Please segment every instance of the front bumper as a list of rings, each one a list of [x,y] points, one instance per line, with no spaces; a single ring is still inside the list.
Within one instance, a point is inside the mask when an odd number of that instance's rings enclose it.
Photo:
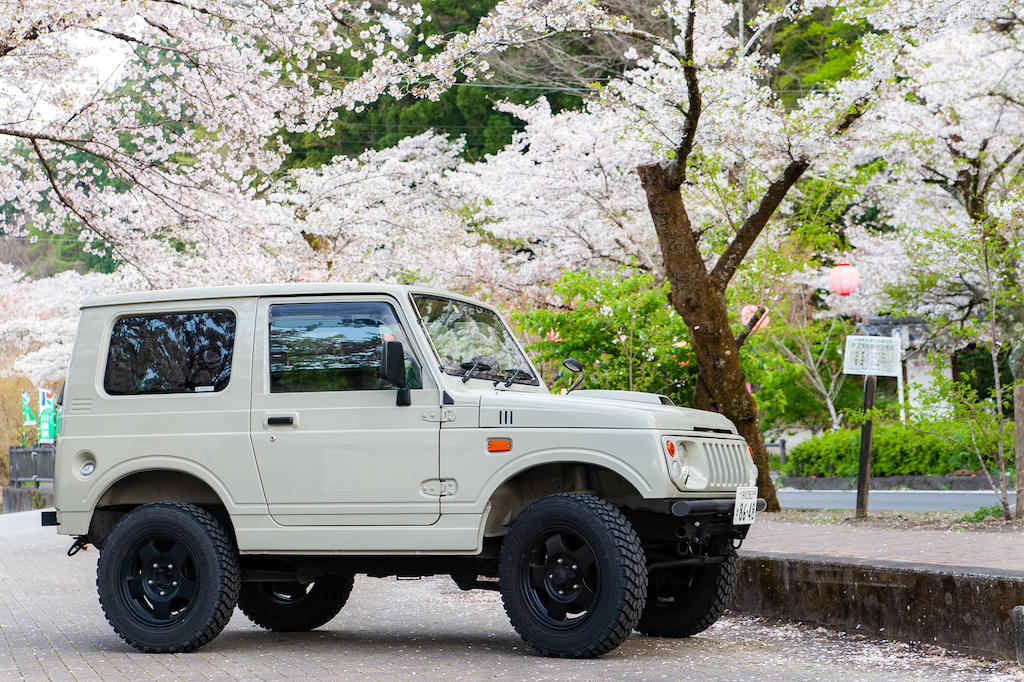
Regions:
[[[693,515],[720,514],[732,515],[735,508],[735,499],[728,498],[708,499],[679,501],[672,504],[670,509],[672,514],[677,517],[685,517]],[[758,498],[757,502],[756,511],[761,512],[765,510],[767,505],[763,498]]]

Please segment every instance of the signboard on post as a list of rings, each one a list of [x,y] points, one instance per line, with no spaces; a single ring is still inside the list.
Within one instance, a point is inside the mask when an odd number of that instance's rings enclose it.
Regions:
[[[847,336],[844,358],[844,374],[902,377],[901,348],[901,342],[898,336],[889,337],[877,336]]]
[[[899,404],[903,404],[902,385],[902,344],[900,334],[896,331],[892,337],[874,336],[847,336],[844,357],[844,374],[865,375],[863,407],[866,413],[874,407],[877,376],[897,377]],[[873,421],[869,419],[865,421],[861,428],[861,435],[857,490],[856,513],[857,518],[865,518],[867,515]]]

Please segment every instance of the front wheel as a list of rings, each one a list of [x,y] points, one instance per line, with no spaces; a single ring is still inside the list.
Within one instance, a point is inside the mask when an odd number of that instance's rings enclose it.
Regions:
[[[128,644],[144,652],[163,653],[192,651],[214,638],[228,623],[237,601],[240,587],[240,567],[234,545],[221,523],[208,512],[194,505],[181,503],[156,503],[137,507],[119,521],[104,544],[97,565],[97,585],[101,606],[110,625]]]
[[[737,576],[737,556],[729,549],[722,562],[674,571],[659,571],[652,575],[646,603],[642,616],[636,629],[644,635],[676,638],[689,637],[705,630],[717,621],[732,600]]]
[[[626,639],[639,620],[647,588],[647,575],[643,549],[633,527],[617,508],[596,496],[578,493],[563,493],[542,498],[525,508],[512,525],[502,545],[499,563],[499,579],[503,604],[513,626],[523,639],[543,655],[579,658],[591,658],[611,651]]]
[[[268,630],[282,632],[302,632],[312,630],[325,624],[334,618],[346,603],[354,584],[353,575],[325,576],[308,585],[297,583],[245,583],[242,588],[238,604],[243,613],[255,624]]]

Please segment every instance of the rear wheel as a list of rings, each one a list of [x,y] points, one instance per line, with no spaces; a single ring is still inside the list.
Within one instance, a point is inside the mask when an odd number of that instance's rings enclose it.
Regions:
[[[587,658],[607,653],[623,642],[638,622],[647,588],[647,577],[643,550],[632,526],[619,510],[601,498],[579,493],[563,493],[542,498],[530,505],[517,517],[503,543],[499,563],[500,588],[505,609],[514,627],[523,639],[543,655],[564,657]]]
[[[346,603],[354,584],[353,575],[340,576],[325,576],[308,585],[297,583],[243,583],[238,606],[254,624],[269,630],[283,632],[300,632],[312,630],[327,623],[337,615]]]
[[[185,652],[193,650],[213,639],[228,623],[237,601],[240,587],[240,569],[234,545],[224,528],[210,513],[194,505],[179,503],[160,503],[140,506],[124,516],[115,527],[104,544],[97,566],[97,586],[102,609],[113,629],[130,645],[144,652]]]
[[[650,575],[650,585],[644,610],[636,630],[646,635],[662,637],[689,637],[705,630],[717,621],[732,600],[737,576],[737,559],[735,553],[731,552],[724,557],[724,562],[672,571],[660,571]]]

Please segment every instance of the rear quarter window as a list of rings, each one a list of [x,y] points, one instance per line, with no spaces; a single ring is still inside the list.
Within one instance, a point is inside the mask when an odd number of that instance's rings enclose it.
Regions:
[[[213,392],[223,390],[230,379],[236,323],[235,316],[231,311],[198,311],[192,312],[134,315],[118,318],[112,329],[104,375],[104,390],[111,395],[127,395]]]

